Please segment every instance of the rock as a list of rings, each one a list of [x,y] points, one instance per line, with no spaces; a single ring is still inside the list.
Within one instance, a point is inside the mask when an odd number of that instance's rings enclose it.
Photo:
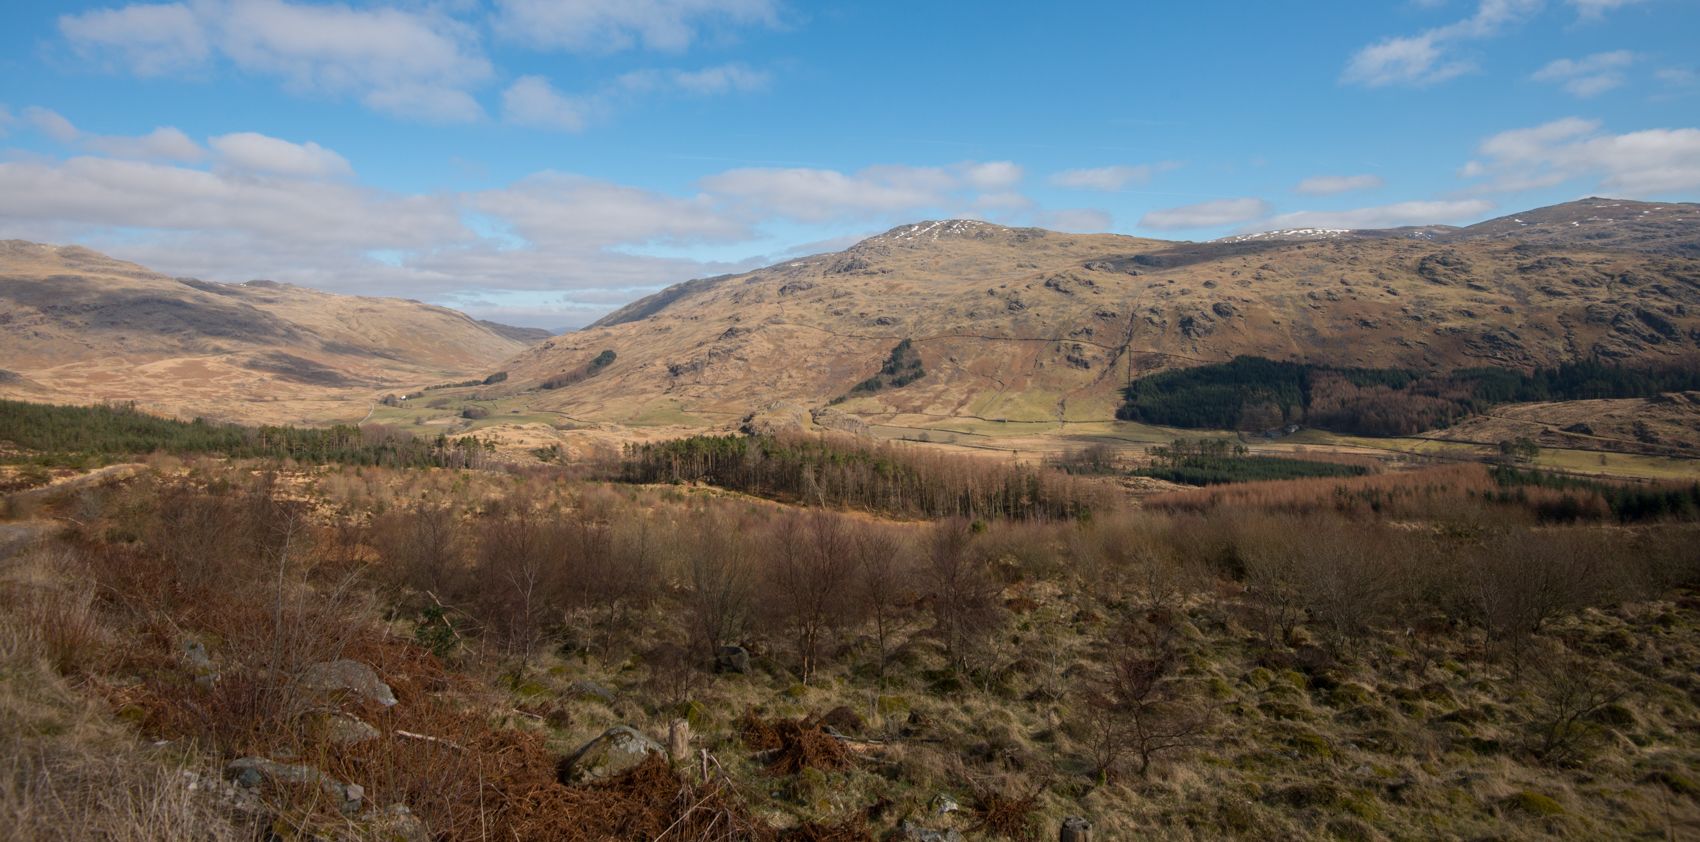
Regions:
[[[309,727],[313,733],[330,743],[344,746],[356,744],[379,738],[381,734],[377,728],[362,720],[339,712],[332,711],[310,714]]]
[[[825,725],[842,734],[849,735],[861,734],[866,728],[865,720],[853,710],[847,706],[837,706],[821,717],[820,722]]]
[[[353,815],[359,811],[364,798],[364,789],[357,784],[340,782],[308,766],[280,763],[264,758],[251,756],[237,759],[226,766],[225,776],[240,786],[252,789],[268,784],[316,785],[331,798],[344,815]]]
[[[615,776],[639,765],[651,754],[665,754],[666,748],[630,726],[615,726],[587,743],[558,765],[558,777],[564,785],[599,780]]]
[[[212,662],[207,649],[201,641],[191,638],[184,640],[181,646],[181,654],[184,661],[190,668],[198,674],[212,670]]]
[[[746,674],[750,671],[751,663],[751,657],[749,651],[741,646],[729,645],[720,647],[716,652],[714,668],[716,673],[727,673]]]
[[[1089,842],[1091,825],[1086,819],[1076,816],[1072,816],[1064,819],[1059,832],[1059,842]]]
[[[954,829],[944,830],[934,830],[921,827],[905,820],[899,827],[897,839],[907,842],[964,842],[964,838],[960,832]]]
[[[953,797],[946,793],[940,793],[934,797],[930,803],[932,812],[939,815],[944,815],[960,811],[960,804]]]
[[[218,677],[205,644],[195,638],[187,638],[181,643],[180,656],[194,678],[196,685],[206,690],[210,690],[217,683]]]
[[[375,702],[386,707],[395,705],[397,701],[390,686],[382,680],[372,668],[360,662],[348,659],[317,663],[308,667],[301,676],[301,685],[311,690],[348,693],[363,699]]]
[[[382,811],[363,823],[361,838],[375,840],[379,842],[430,842],[431,836],[424,822],[419,818],[404,804],[394,804]]]
[[[567,690],[568,695],[582,699],[594,699],[609,705],[614,702],[615,694],[611,690],[595,681],[584,679],[578,679],[569,684]]]

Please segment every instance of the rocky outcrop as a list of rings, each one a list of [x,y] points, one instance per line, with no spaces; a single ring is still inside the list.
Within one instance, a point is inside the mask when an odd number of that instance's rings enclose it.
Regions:
[[[558,765],[557,774],[562,784],[574,784],[606,779],[636,767],[653,754],[665,756],[666,748],[634,728],[622,725],[613,727],[584,745]]]
[[[357,661],[346,659],[311,664],[303,673],[300,680],[302,687],[307,690],[327,695],[352,697],[359,700],[369,701],[386,707],[395,705],[397,701],[390,686],[382,680],[372,668]]]
[[[340,782],[309,766],[282,763],[260,757],[249,756],[237,759],[226,765],[225,777],[240,786],[249,789],[258,789],[265,786],[292,785],[316,786],[326,794],[344,815],[358,814],[364,800],[364,789],[357,784]]]

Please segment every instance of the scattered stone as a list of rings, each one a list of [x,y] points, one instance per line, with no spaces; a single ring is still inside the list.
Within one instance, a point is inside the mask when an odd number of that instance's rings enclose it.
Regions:
[[[960,803],[950,795],[946,793],[940,793],[934,797],[930,803],[932,811],[938,815],[945,815],[960,811]]]
[[[905,820],[898,828],[898,839],[907,842],[964,842],[964,838],[960,832],[954,829],[944,830],[934,830],[921,827]]]
[[[180,651],[181,658],[193,676],[197,686],[205,690],[211,690],[218,678],[206,646],[198,639],[188,638],[183,641]]]
[[[253,790],[267,783],[278,784],[315,785],[332,798],[340,811],[346,815],[353,815],[359,812],[364,796],[364,789],[358,784],[340,782],[308,766],[281,763],[264,758],[250,756],[235,760],[226,766],[225,776],[240,786]]]
[[[1076,816],[1071,816],[1064,819],[1059,832],[1059,842],[1090,842],[1091,823],[1084,818]]]
[[[622,725],[611,728],[587,743],[558,765],[558,778],[564,785],[599,780],[612,777],[639,765],[651,754],[664,754],[666,749],[654,740],[631,727]]]
[[[382,680],[372,668],[360,662],[348,659],[319,663],[308,667],[301,676],[301,684],[308,689],[333,692],[345,692],[387,707],[395,705],[397,701],[390,686]]]
[[[716,652],[714,670],[718,673],[725,673],[746,674],[750,671],[751,663],[751,657],[749,651],[741,646],[729,645],[720,647]]]
[[[841,705],[831,710],[820,718],[820,723],[842,734],[849,735],[861,734],[866,729],[866,721],[850,707]]]
[[[613,691],[595,681],[587,679],[578,679],[569,684],[567,690],[568,695],[582,699],[594,699],[605,704],[613,704],[615,697]]]
[[[336,745],[348,746],[380,738],[381,734],[377,728],[358,718],[334,711],[325,711],[310,714],[309,727],[313,732],[326,741]]]
[[[365,824],[361,838],[376,840],[383,842],[430,842],[431,836],[424,822],[404,804],[393,804],[368,820]]]
[[[190,668],[198,673],[211,670],[212,662],[206,646],[200,641],[189,637],[183,641],[181,651],[183,659]]]

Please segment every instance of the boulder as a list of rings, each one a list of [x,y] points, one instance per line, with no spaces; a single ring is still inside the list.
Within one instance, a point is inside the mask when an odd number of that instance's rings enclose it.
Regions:
[[[306,723],[311,733],[332,744],[346,746],[360,743],[379,738],[381,734],[377,728],[358,718],[334,711],[320,711],[308,715]]]
[[[311,665],[301,675],[301,685],[310,690],[331,693],[344,693],[388,707],[395,705],[397,701],[390,686],[382,680],[370,666],[350,659],[341,659]]]
[[[749,651],[741,646],[730,645],[721,647],[716,651],[714,668],[716,673],[724,673],[747,674],[751,667],[751,657]]]
[[[1071,816],[1064,819],[1059,832],[1059,842],[1090,842],[1091,823],[1084,818],[1076,816]]]
[[[226,766],[225,777],[246,788],[253,789],[266,784],[284,784],[317,786],[330,797],[344,815],[353,815],[359,812],[364,798],[364,789],[357,784],[340,782],[309,766],[281,763],[264,758],[251,756],[234,760]]]
[[[382,811],[378,812],[362,823],[360,838],[374,840],[381,842],[430,842],[431,836],[425,824],[405,804],[394,804]]]
[[[860,735],[866,730],[866,722],[858,713],[847,706],[837,706],[820,718],[821,724],[843,735]]]
[[[613,691],[595,681],[584,679],[578,679],[570,683],[567,689],[567,694],[572,697],[583,699],[593,699],[606,704],[613,704],[615,697]]]
[[[634,728],[622,725],[611,728],[587,743],[561,762],[558,767],[558,778],[564,784],[574,784],[604,779],[618,775],[639,765],[653,753],[665,756],[666,748]]]
[[[924,828],[905,820],[900,824],[896,838],[905,842],[964,842],[964,836],[956,829],[938,830]]]

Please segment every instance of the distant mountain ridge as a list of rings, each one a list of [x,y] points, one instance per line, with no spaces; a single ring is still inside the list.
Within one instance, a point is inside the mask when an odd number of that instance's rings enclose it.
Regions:
[[[1249,355],[1348,366],[1442,369],[1475,366],[1526,368],[1595,357],[1634,365],[1688,363],[1700,358],[1700,205],[1588,199],[1457,228],[1438,226],[1193,243],[1012,228],[967,219],[904,224],[838,252],[795,259],[751,272],[693,280],[632,303],[588,327],[524,351],[510,363],[509,390],[526,390],[611,349],[618,360],[597,375],[536,397],[537,403],[574,416],[611,421],[663,417],[719,426],[778,403],[819,409],[878,370],[898,341],[911,340],[928,374],[900,388],[852,398],[831,410],[876,419],[1087,420],[1111,417],[1119,387],[1140,373]]]
[[[502,361],[547,336],[546,332],[479,322],[459,312],[414,301],[341,295],[265,280],[228,284],[168,277],[83,247],[0,240],[0,357],[14,377],[0,385],[0,392],[28,398],[72,401],[135,400],[176,413],[265,418],[273,414],[261,402],[348,400],[377,389],[487,373]],[[359,415],[351,408],[324,406],[326,413]]]

